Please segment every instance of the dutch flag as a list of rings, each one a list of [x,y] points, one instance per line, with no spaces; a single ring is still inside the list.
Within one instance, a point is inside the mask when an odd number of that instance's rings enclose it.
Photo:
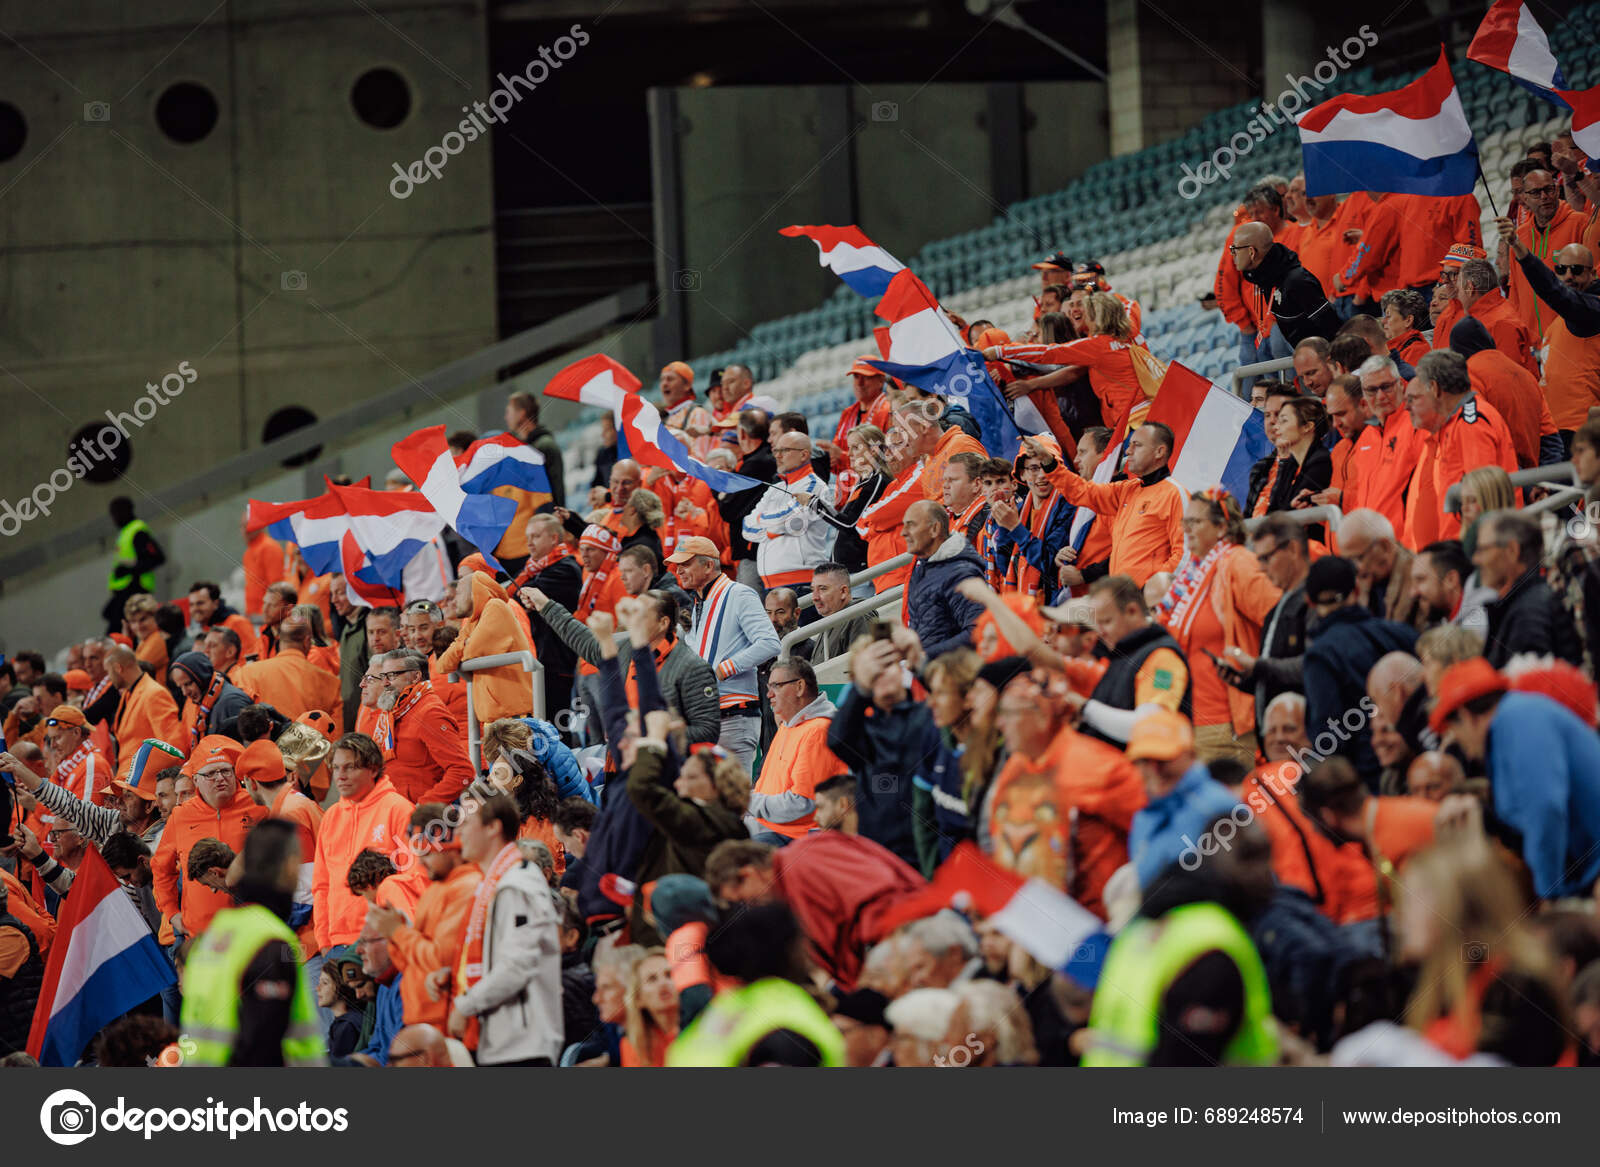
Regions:
[[[859,295],[869,298],[880,296],[886,292],[894,276],[904,268],[903,264],[873,242],[856,226],[836,227],[829,225],[793,225],[781,229],[779,234],[790,237],[807,237],[819,247],[819,265],[829,269]]]
[[[1172,479],[1190,490],[1200,490],[1219,483],[1242,505],[1247,497],[1250,466],[1274,450],[1265,433],[1263,415],[1247,402],[1173,360],[1144,421],[1165,423],[1174,433],[1174,448],[1170,462]]]
[[[489,493],[495,486],[514,485],[524,489],[550,491],[542,457],[509,435],[511,442],[539,460],[536,465],[518,457],[495,439],[477,442],[467,451],[467,460],[459,465],[447,446],[445,425],[432,426],[415,432],[391,446],[393,461],[416,485],[419,494],[443,520],[482,553],[492,568],[500,567],[492,555],[519,509],[516,500]],[[468,473],[474,486],[483,489],[468,489]],[[523,485],[536,480],[539,486]],[[472,451],[480,451],[475,462]]]

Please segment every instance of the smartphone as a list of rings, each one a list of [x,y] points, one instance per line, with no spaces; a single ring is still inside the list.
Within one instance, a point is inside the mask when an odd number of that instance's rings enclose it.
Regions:
[[[871,636],[874,641],[886,641],[892,639],[894,626],[889,621],[876,621],[872,627]]]

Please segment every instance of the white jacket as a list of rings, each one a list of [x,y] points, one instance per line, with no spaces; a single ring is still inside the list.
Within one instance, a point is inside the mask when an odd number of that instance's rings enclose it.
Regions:
[[[813,569],[831,559],[836,532],[814,507],[801,507],[791,495],[808,492],[814,499],[828,497],[830,487],[807,466],[768,489],[743,522],[743,536],[757,547],[757,567],[763,583],[768,589],[810,582]]]
[[[525,860],[505,873],[495,890],[484,945],[484,976],[467,992],[456,998],[455,1005],[464,1015],[480,1017],[480,1034],[477,1054],[479,1064],[497,1064],[539,1057],[548,1058],[552,1066],[559,1062],[564,1034],[559,923],[550,889],[539,867]]]

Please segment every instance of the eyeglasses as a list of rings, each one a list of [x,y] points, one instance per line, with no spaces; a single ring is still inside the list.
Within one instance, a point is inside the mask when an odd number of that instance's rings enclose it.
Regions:
[[[1559,193],[1558,189],[1554,184],[1536,188],[1524,186],[1522,192],[1523,197],[1534,198],[1556,197]]]
[[[403,668],[405,669],[386,671],[378,674],[378,678],[386,680],[390,678],[400,677],[421,671],[416,668]]]
[[[769,689],[777,689],[792,684],[802,683],[803,679],[798,677],[783,681],[769,680]]]
[[[1580,275],[1590,270],[1589,265],[1577,264],[1566,265],[1562,264],[1556,264],[1553,269],[1558,276],[1569,275]]]
[[[1227,248],[1232,254],[1243,250],[1255,250],[1254,245],[1231,245]]]
[[[1393,389],[1399,382],[1395,378],[1387,381],[1373,384],[1363,384],[1362,390],[1363,396],[1376,396]]]
[[[1264,567],[1268,564],[1274,555],[1287,544],[1279,543],[1265,551],[1257,552],[1256,557],[1259,563]]]

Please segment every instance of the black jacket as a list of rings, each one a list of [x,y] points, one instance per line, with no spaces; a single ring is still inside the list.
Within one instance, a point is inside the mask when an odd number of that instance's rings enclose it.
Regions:
[[[614,442],[609,445],[603,446],[596,452],[595,469],[591,485],[609,489],[610,474],[618,459],[618,445]]]
[[[1290,510],[1294,500],[1306,489],[1315,494],[1327,489],[1331,483],[1332,471],[1331,455],[1319,442],[1313,441],[1303,464],[1296,464],[1291,455],[1280,460],[1278,472],[1268,503],[1268,512]]]
[[[728,525],[731,549],[735,560],[753,560],[756,555],[756,548],[742,536],[743,523],[746,516],[759,502],[765,491],[765,487],[757,487],[737,492],[719,492],[716,497],[721,515]],[[765,483],[777,482],[776,463],[769,444],[764,441],[758,449],[744,457],[738,468],[738,473]]]
[[[524,586],[538,589],[569,612],[577,609],[582,583],[582,568],[574,556],[565,556],[531,577]],[[569,678],[575,674],[577,655],[542,619],[531,619],[533,647],[538,658],[547,670],[558,676]]]
[[[220,734],[224,725],[235,718],[242,709],[252,704],[250,697],[241,689],[225,680],[209,713],[205,730],[208,734]],[[208,690],[214,678],[214,670],[208,656],[199,652],[188,652],[177,657],[173,662],[173,668],[182,668],[200,689],[203,694]]]
[[[1570,615],[1538,572],[1534,569],[1519,579],[1507,594],[1487,603],[1488,631],[1484,654],[1495,668],[1502,668],[1514,654],[1552,655],[1574,665],[1582,664],[1582,647]]]
[[[817,511],[836,531],[834,550],[834,560],[849,569],[853,575],[867,568],[867,546],[865,538],[857,531],[855,525],[864,509],[880,498],[890,481],[890,477],[881,472],[876,472],[858,483],[842,508],[836,509],[826,501],[818,500]]]
[[[1242,278],[1267,292],[1270,298],[1274,318],[1291,348],[1309,336],[1332,337],[1341,324],[1318,279],[1301,265],[1297,253],[1279,243],[1274,243],[1262,260],[1254,269],[1242,273]]]
[[[1235,686],[1254,695],[1257,726],[1259,734],[1267,705],[1278,695],[1287,691],[1299,693],[1303,688],[1303,669],[1306,644],[1308,609],[1304,588],[1303,583],[1284,593],[1263,626],[1263,635],[1271,628],[1270,640],[1264,639],[1253,670]]]

